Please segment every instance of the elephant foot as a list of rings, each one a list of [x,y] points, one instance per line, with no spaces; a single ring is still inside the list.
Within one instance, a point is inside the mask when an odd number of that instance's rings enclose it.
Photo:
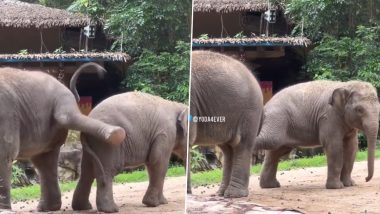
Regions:
[[[123,128],[119,127],[113,127],[106,130],[106,141],[111,144],[118,144],[122,143],[126,136],[125,130]]]
[[[115,213],[119,211],[118,207],[113,201],[112,203],[102,204],[97,205],[97,207],[98,211],[106,213]]]
[[[346,179],[342,179],[342,182],[345,187],[355,186],[357,184],[350,178]]]
[[[72,205],[73,210],[79,210],[77,211],[84,210],[91,210],[92,208],[92,206],[90,202],[88,201],[84,203],[73,200]]]
[[[271,180],[264,179],[260,179],[260,187],[263,188],[277,188],[281,187],[281,186],[278,180],[277,179]]]
[[[157,197],[153,197],[145,195],[142,201],[142,203],[149,207],[156,207],[160,205],[161,204],[159,199]]]
[[[40,201],[37,208],[38,211],[41,212],[55,211],[60,210],[61,206],[61,201],[60,201],[53,203],[42,201]]]
[[[11,210],[11,204],[3,203],[0,202],[0,209],[0,213],[3,213],[1,211],[3,210],[7,210],[7,211]]]
[[[166,198],[162,195],[161,195],[159,199],[160,204],[168,204],[168,202]]]
[[[329,189],[340,189],[344,188],[344,184],[339,180],[340,181],[327,181],[326,184],[326,188]]]
[[[224,196],[224,194],[227,188],[225,185],[221,184],[221,185],[216,193],[217,196]]]
[[[248,196],[248,189],[241,189],[234,187],[230,186],[225,190],[224,195],[224,197],[227,198],[237,198],[244,197]]]
[[[187,190],[187,194],[192,194],[192,190],[190,186],[190,189],[188,186]]]

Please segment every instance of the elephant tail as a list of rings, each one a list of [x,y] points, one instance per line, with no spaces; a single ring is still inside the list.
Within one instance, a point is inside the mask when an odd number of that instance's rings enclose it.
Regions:
[[[79,102],[80,98],[76,87],[77,81],[79,77],[82,73],[86,71],[87,70],[83,70],[88,67],[92,66],[96,69],[90,71],[90,73],[97,73],[100,78],[102,78],[106,72],[106,71],[103,67],[98,64],[93,62],[89,62],[82,65],[75,71],[70,81],[70,89],[71,91],[74,95],[77,102]]]
[[[100,176],[95,176],[97,180],[98,183],[105,184],[105,180],[104,175],[105,175],[104,168],[98,156],[97,155],[88,144],[87,141],[86,137],[82,133],[80,137],[83,148],[83,152],[87,152],[94,160],[94,168],[95,172],[98,171],[99,171],[99,173],[95,173],[99,175]]]
[[[267,150],[276,149],[278,146],[272,138],[271,140],[271,136],[267,134],[264,127],[263,129],[263,126],[265,118],[264,111],[261,116],[260,124],[257,139],[256,137],[254,148],[256,150]]]

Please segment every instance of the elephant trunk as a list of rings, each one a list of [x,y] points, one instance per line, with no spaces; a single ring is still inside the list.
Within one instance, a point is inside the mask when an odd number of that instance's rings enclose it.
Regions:
[[[364,134],[366,135],[368,148],[368,171],[368,175],[366,178],[366,182],[370,181],[373,176],[374,172],[374,168],[375,154],[377,138],[379,122],[377,120],[367,125],[364,125]]]

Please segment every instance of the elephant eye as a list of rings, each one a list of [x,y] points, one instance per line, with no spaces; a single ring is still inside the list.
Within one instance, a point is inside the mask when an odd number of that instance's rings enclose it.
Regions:
[[[355,110],[358,114],[363,114],[364,112],[364,108],[361,106],[357,106],[356,105]]]

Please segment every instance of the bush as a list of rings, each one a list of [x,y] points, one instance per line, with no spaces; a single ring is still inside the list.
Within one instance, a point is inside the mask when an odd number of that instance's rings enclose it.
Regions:
[[[122,89],[141,91],[162,97],[166,99],[172,100],[184,103],[188,103],[189,85],[190,48],[190,44],[180,41],[177,42],[176,51],[172,53],[166,52],[162,52],[157,54],[149,50],[144,50],[138,61],[133,64],[129,69],[127,78],[122,83]]]

